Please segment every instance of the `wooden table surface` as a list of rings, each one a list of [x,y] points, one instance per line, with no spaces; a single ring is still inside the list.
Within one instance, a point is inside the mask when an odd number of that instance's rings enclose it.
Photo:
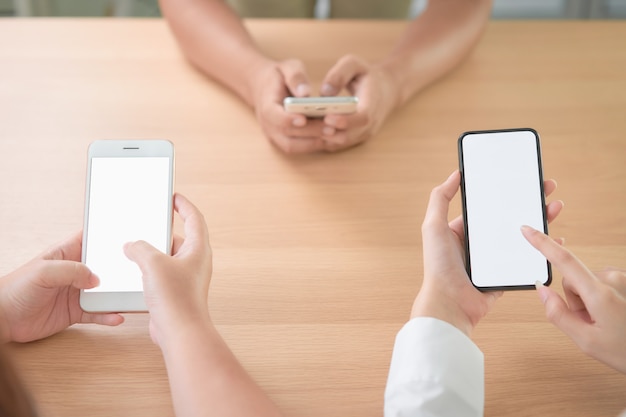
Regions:
[[[460,68],[398,110],[369,143],[343,153],[288,157],[275,150],[264,137],[252,111],[230,92],[198,73],[184,60],[163,20],[1,20],[0,28],[0,275],[9,271],[82,227],[86,149],[91,141],[102,138],[168,138],[176,144],[176,189],[199,205],[209,224],[215,265],[209,302],[215,323],[245,367],[289,416],[380,416],[389,361],[395,334],[406,320],[421,280],[422,262],[420,227],[430,189],[457,167],[456,139],[465,130],[533,126],[542,136],[545,176],[560,181],[555,197],[565,201],[565,211],[550,228],[594,270],[607,265],[626,266],[626,24],[622,22],[491,22],[478,48]],[[507,293],[478,327],[473,337],[486,356],[486,416],[615,416],[626,407],[626,377],[586,356],[544,319],[543,308],[533,291]],[[147,315],[130,315],[119,329],[80,324],[46,340],[9,347],[44,416],[172,416],[168,384],[160,352],[149,340]],[[382,57],[405,27],[403,22],[291,21],[250,21],[246,23],[263,49],[276,58],[301,57],[316,82],[342,54],[353,53],[372,60]],[[554,286],[560,290],[561,280],[557,272]],[[461,212],[457,197],[452,214]]]

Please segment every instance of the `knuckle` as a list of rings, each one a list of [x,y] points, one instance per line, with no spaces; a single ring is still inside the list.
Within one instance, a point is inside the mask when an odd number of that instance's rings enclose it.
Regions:
[[[40,260],[36,260],[32,265],[35,272],[36,270],[36,276],[40,276],[45,277],[49,275],[53,271],[57,264],[54,262],[48,262]]]
[[[436,186],[431,190],[430,195],[430,200],[432,200],[436,198],[441,194],[443,193],[444,186],[441,184]]]
[[[82,275],[87,273],[89,271],[88,270],[84,264],[77,262],[73,262],[72,265],[73,270],[72,272],[76,275]]]
[[[56,247],[49,249],[42,257],[43,259],[52,260],[61,260],[65,259],[65,255],[64,251],[62,247]]]
[[[623,271],[615,270],[610,270],[605,273],[606,281],[613,286],[618,285],[625,283],[626,283],[626,275]]]
[[[429,219],[424,219],[424,220],[421,225],[421,229],[422,233],[428,232],[433,226],[433,222]]]
[[[196,213],[200,222],[204,225],[208,224],[207,223],[205,215],[202,212],[198,210]],[[205,227],[206,229],[206,226]]]
[[[603,309],[607,309],[607,311],[612,311],[612,307],[617,301],[615,292],[612,287],[603,285],[599,288],[596,291],[593,295],[593,303],[595,303]]]
[[[562,320],[563,315],[563,311],[561,309],[557,308],[557,306],[552,303],[548,303],[546,306],[546,317],[548,321],[558,326],[559,324]]]
[[[278,147],[285,153],[288,154],[295,154],[296,150],[294,145],[291,140],[288,139],[277,142]]]
[[[304,71],[304,65],[302,61],[295,59],[288,59],[281,62],[280,67],[283,72],[291,76],[295,75],[300,72]]]
[[[337,117],[335,118],[334,127],[337,129],[344,130],[348,128],[348,120],[344,117]]]

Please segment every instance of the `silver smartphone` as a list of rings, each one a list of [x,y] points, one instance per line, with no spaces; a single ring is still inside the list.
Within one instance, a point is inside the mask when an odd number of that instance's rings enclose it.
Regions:
[[[174,148],[172,143],[166,140],[98,140],[89,145],[82,250],[82,261],[101,279],[98,288],[80,291],[80,304],[82,309],[89,312],[141,312],[147,310],[144,300],[141,273],[137,265],[125,257],[123,249],[125,243],[143,239],[168,255],[171,251],[172,233],[174,166]]]
[[[543,184],[540,138],[535,129],[514,129],[467,132],[461,135],[458,141],[459,162],[461,175],[461,192],[466,241],[466,267],[473,285],[481,290],[532,289],[537,280],[546,285],[551,282],[551,267],[545,257],[527,242],[519,230],[523,224],[548,233]]]
[[[354,96],[333,96],[331,97],[286,97],[283,101],[285,111],[292,113],[299,113],[309,117],[322,117],[328,114],[350,114],[357,111],[358,98]]]

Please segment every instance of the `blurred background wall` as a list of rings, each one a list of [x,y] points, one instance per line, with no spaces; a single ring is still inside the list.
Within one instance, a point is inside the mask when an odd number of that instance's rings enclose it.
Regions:
[[[0,0],[0,16],[88,16],[99,17],[106,16],[153,17],[160,16],[158,0]],[[495,0],[492,15],[496,19],[615,19],[626,18],[626,0]],[[414,0],[415,4],[414,10],[420,11],[426,0]],[[318,0],[323,3],[328,0]]]

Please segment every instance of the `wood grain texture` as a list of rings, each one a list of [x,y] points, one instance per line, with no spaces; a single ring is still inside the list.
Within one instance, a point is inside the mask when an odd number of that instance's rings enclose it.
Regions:
[[[343,153],[288,157],[275,150],[264,137],[251,110],[236,97],[193,69],[182,56],[162,20],[4,20],[0,21],[0,229],[0,274],[6,273],[81,227],[87,145],[101,138],[168,138],[176,144],[176,189],[198,205],[208,221],[215,261],[210,301],[213,319],[242,363],[289,416],[382,416],[383,392],[395,334],[406,319],[421,280],[422,261],[420,227],[430,189],[457,167],[456,139],[465,130],[519,127],[535,127],[542,137],[545,175],[560,182],[555,197],[566,202],[566,208],[552,228],[593,270],[608,265],[626,266],[626,47],[626,25],[619,22],[491,22],[478,48],[461,67],[398,110],[369,143]],[[486,416],[615,416],[626,407],[626,378],[582,354],[569,340],[546,322],[540,303],[533,292],[507,293],[475,331],[475,340],[486,356]],[[167,378],[159,351],[149,340],[146,315],[130,315],[123,326],[113,329],[81,324],[44,341],[9,347],[45,416],[172,416]],[[404,28],[403,22],[303,21],[247,21],[262,48],[276,58],[301,57],[318,85],[325,71],[344,53],[353,53],[374,61],[384,55]],[[457,198],[451,214],[461,212]]]

